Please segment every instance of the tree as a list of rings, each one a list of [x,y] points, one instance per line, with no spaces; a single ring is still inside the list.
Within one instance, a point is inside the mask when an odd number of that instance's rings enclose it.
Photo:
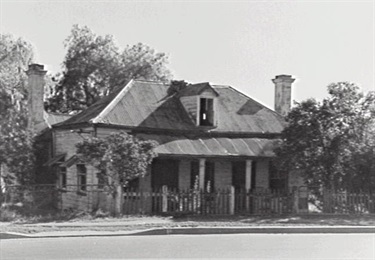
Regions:
[[[153,149],[158,145],[155,141],[141,140],[122,131],[121,133],[113,133],[104,138],[87,137],[81,142],[76,145],[77,149],[77,153],[82,160],[98,169],[98,178],[104,182],[108,186],[114,188],[113,194],[116,202],[116,213],[121,214],[122,200],[122,187],[132,180],[139,177],[143,177],[147,173],[147,168],[151,163],[156,154]]]
[[[113,36],[109,35],[101,36],[97,35],[85,26],[74,25],[71,32],[70,36],[66,39],[64,44],[67,52],[63,65],[63,72],[55,88],[54,96],[47,101],[47,106],[48,110],[58,112],[64,112],[79,111],[86,108],[102,97],[111,93],[123,86],[132,79],[138,79],[162,81],[168,81],[171,77],[171,73],[166,67],[168,60],[166,54],[157,52],[148,46],[141,43],[131,46],[127,46],[123,49],[119,48],[115,43]]]
[[[276,150],[279,166],[287,172],[298,169],[302,173],[307,185],[314,191],[317,196],[321,196],[321,187],[336,190],[370,190],[375,188],[375,92],[361,93],[357,85],[345,82],[328,85],[329,96],[320,102],[314,99],[309,99],[297,104],[287,116],[288,126],[283,130],[281,146]]]
[[[21,38],[17,38],[8,34],[1,34],[0,37],[0,127],[0,164],[5,165],[7,170],[15,176],[9,175],[3,177],[9,177],[8,181],[12,180],[21,184],[27,184],[33,181],[34,153],[33,155],[34,138],[27,129],[27,120],[28,116],[27,105],[27,90],[26,83],[27,77],[25,72],[28,68],[28,64],[32,63],[34,54],[32,45]]]

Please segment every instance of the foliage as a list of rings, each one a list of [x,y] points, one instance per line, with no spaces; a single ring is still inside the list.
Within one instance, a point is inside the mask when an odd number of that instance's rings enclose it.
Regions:
[[[287,171],[298,169],[304,175],[307,185],[315,189],[316,194],[321,195],[321,187],[336,190],[356,190],[363,189],[368,190],[375,189],[375,92],[370,92],[366,94],[362,93],[356,85],[348,82],[340,82],[328,86],[329,96],[320,102],[314,99],[309,99],[297,104],[287,116],[288,125],[282,133],[282,142],[280,148],[276,150],[280,167]]]
[[[34,164],[33,145],[34,145],[33,138],[27,129],[27,120],[28,116],[27,105],[27,92],[26,81],[27,77],[25,72],[33,59],[33,48],[31,44],[20,38],[16,39],[11,35],[5,34],[0,35],[0,134],[0,165],[3,164],[11,173],[15,174],[15,181],[21,184],[26,184],[34,181],[32,176]],[[11,176],[8,176],[8,181],[11,181]]]
[[[100,178],[111,184],[118,185],[121,183],[125,184],[131,180],[138,177],[142,177],[146,174],[148,166],[156,155],[154,149],[157,145],[156,141],[141,140],[124,132],[119,133],[113,133],[105,138],[87,137],[81,142],[76,145],[78,153],[81,159],[100,170],[99,175]]]
[[[63,72],[58,79],[53,96],[47,100],[47,106],[48,110],[56,112],[64,112],[79,111],[86,108],[102,97],[117,90],[117,88],[123,87],[126,83],[132,79],[140,79],[160,81],[166,81],[170,79],[171,73],[166,67],[168,59],[165,53],[158,53],[150,47],[141,43],[121,49],[116,45],[114,38],[110,35],[101,36],[97,35],[86,26],[81,27],[74,24],[70,35],[65,41],[65,47],[67,51],[63,65]]]

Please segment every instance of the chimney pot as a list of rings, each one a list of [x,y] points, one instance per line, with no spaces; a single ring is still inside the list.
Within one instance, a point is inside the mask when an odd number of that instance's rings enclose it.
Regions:
[[[27,73],[26,71],[27,75],[33,74],[37,73],[35,74],[44,74],[42,75],[46,74],[46,71],[44,69],[44,65],[36,64],[30,64]]]

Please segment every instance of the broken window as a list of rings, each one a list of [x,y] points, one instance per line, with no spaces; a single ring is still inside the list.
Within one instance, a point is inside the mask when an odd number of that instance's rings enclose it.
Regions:
[[[202,126],[213,126],[214,124],[214,100],[211,98],[200,98],[200,106],[199,121],[199,125]]]

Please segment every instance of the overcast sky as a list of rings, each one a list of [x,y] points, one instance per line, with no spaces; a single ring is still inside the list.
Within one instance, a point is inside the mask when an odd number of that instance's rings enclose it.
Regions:
[[[169,55],[171,68],[175,79],[183,79],[191,83],[210,82],[215,84],[230,85],[272,108],[274,88],[271,80],[277,74],[291,74],[297,79],[294,85],[293,99],[299,101],[312,97],[320,99],[327,95],[326,88],[331,82],[348,81],[357,83],[366,91],[375,89],[375,0],[361,1],[180,1],[78,1],[34,1],[0,0],[1,6],[0,27],[1,33],[11,33],[17,36],[21,36],[32,43],[36,49],[38,62],[46,65],[48,70],[58,72],[65,53],[63,41],[69,34],[73,24],[86,25],[98,34],[113,34],[120,46],[141,42]]]

